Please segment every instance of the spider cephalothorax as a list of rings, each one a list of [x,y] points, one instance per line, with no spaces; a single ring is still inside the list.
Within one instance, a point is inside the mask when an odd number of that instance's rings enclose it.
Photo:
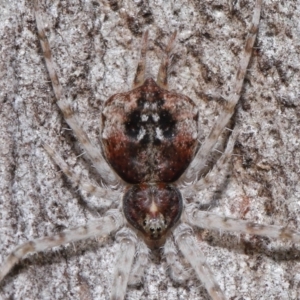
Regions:
[[[178,189],[174,185],[163,183],[146,184],[144,183],[130,187],[123,197],[123,208],[125,216],[129,223],[143,234],[146,241],[150,246],[154,246],[161,245],[165,239],[168,230],[172,228],[180,218],[182,211],[182,198]]]

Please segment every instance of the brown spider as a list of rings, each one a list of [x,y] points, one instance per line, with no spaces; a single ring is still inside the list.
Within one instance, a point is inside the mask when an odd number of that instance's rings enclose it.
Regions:
[[[231,117],[239,98],[244,78],[257,32],[261,7],[261,0],[257,0],[251,30],[247,39],[243,57],[228,102],[205,141],[198,150],[197,108],[193,101],[187,97],[168,90],[167,76],[170,56],[176,34],[171,35],[156,81],[151,78],[145,78],[145,66],[148,32],[143,35],[141,55],[133,85],[133,91],[115,95],[106,101],[102,117],[102,147],[94,146],[79,125],[70,105],[70,101],[64,97],[61,86],[55,71],[50,48],[38,10],[38,2],[35,1],[36,18],[39,36],[58,105],[71,128],[105,184],[101,187],[85,181],[66,165],[62,158],[46,144],[45,149],[73,183],[83,190],[98,197],[103,206],[110,208],[104,217],[83,226],[55,235],[28,242],[16,248],[7,258],[0,269],[0,280],[10,271],[17,262],[29,253],[42,251],[48,248],[96,236],[103,236],[116,231],[121,244],[120,254],[116,266],[111,299],[121,299],[125,297],[127,284],[139,282],[147,264],[148,248],[162,246],[174,280],[181,281],[189,275],[175,257],[177,247],[188,261],[213,299],[225,299],[224,295],[205,261],[205,257],[197,247],[192,231],[193,226],[203,228],[254,234],[296,242],[300,240],[300,234],[290,229],[267,225],[260,225],[241,220],[218,216],[210,212],[200,211],[195,203],[191,200],[201,189],[214,184],[215,178],[210,172],[206,177],[201,177],[206,162],[221,133]],[[214,167],[218,174],[218,178],[222,179],[224,166],[229,162],[236,136],[235,130],[229,141],[225,152]],[[137,248],[139,255],[134,259]]]

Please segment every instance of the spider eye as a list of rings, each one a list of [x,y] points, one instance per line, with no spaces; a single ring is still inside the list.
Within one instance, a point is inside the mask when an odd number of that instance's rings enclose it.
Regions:
[[[170,228],[173,227],[180,217],[182,210],[182,198],[178,189],[171,184],[163,183],[155,183],[151,184],[141,184],[135,185],[128,189],[123,198],[123,207],[125,216],[128,222],[142,233],[143,233],[146,242],[151,243],[154,241],[163,241]]]

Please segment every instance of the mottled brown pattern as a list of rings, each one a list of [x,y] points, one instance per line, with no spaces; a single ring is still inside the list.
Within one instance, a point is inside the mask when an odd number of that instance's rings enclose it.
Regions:
[[[130,224],[144,234],[146,240],[154,241],[153,240],[159,241],[164,237],[165,237],[168,230],[174,226],[181,216],[183,203],[181,195],[178,189],[172,185],[164,183],[159,183],[155,184],[141,184],[132,186],[125,194],[123,200],[123,207],[125,216]]]
[[[132,91],[112,96],[107,102],[103,114],[103,129],[102,136],[104,152],[107,159],[117,173],[127,182],[131,183],[154,182],[172,182],[179,178],[189,164],[193,157],[197,146],[197,110],[193,101],[186,96],[162,89],[158,86],[152,78],[145,80],[143,85]]]

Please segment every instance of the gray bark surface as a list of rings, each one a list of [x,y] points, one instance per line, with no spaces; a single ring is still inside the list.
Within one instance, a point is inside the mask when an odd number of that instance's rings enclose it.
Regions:
[[[103,102],[116,92],[130,91],[139,54],[141,35],[145,29],[149,28],[148,74],[156,77],[162,52],[172,31],[179,30],[170,77],[170,88],[189,96],[200,106],[202,139],[206,136],[223,106],[222,95],[228,90],[235,75],[252,17],[254,1],[214,1],[116,1],[55,0],[45,2],[43,16],[58,73],[66,95],[73,99],[74,107],[84,128],[96,144],[99,138],[99,116]],[[80,148],[57,107],[37,36],[32,1],[1,1],[0,27],[0,263],[14,247],[27,241],[82,224],[99,216],[85,204],[97,207],[97,199],[89,198],[75,190],[42,147],[42,140],[60,153],[71,167],[96,181],[95,172],[88,161],[82,157]],[[300,85],[299,59],[300,55],[300,1],[264,1],[258,37],[234,120],[240,131],[231,168],[231,175],[224,189],[218,195],[204,194],[199,195],[204,202],[218,200],[211,210],[219,214],[266,224],[272,224],[300,229],[300,111],[299,107]],[[300,246],[271,240],[266,238],[200,230],[195,230],[199,245],[228,299],[300,299]],[[0,299],[109,299],[114,264],[119,248],[112,236],[72,244],[29,256],[14,268],[0,285]],[[138,287],[129,287],[126,299],[210,299],[201,283],[194,278],[181,285],[176,284],[169,278],[165,258],[150,260],[142,285]]]

